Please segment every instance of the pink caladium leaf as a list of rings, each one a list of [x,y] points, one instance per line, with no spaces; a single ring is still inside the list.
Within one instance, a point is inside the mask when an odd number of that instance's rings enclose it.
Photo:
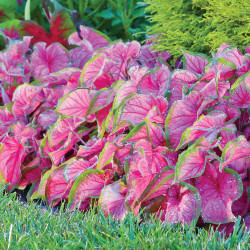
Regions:
[[[65,68],[69,67],[70,60],[68,52],[62,45],[58,43],[54,43],[50,45],[50,46],[46,48],[46,44],[44,43],[37,43],[35,46],[35,50],[32,55],[31,63],[33,68],[33,74],[36,79],[40,79],[41,77],[49,75],[50,73],[59,71]]]
[[[196,121],[203,109],[202,102],[203,101],[201,96],[199,92],[194,92],[189,95],[183,100],[177,101],[172,105],[170,109],[167,117],[165,122],[167,139],[167,144],[171,148],[176,148],[180,142],[181,137],[183,132],[189,127],[192,126],[195,121]]]
[[[231,130],[225,127],[223,128],[222,129],[220,133],[220,136],[221,138],[219,142],[219,148],[220,148],[222,152],[224,148],[229,141],[233,141],[237,138],[234,132],[234,131]]]
[[[154,173],[158,173],[163,167],[169,166],[167,159],[169,157],[165,156],[164,156],[167,152],[168,151],[167,147],[160,146],[154,149],[152,148],[152,144],[146,140],[141,140],[137,142],[134,147],[134,153],[132,157],[132,160],[134,156],[136,161],[137,159],[138,161],[141,157],[139,156],[145,156],[147,160],[149,163],[150,172]],[[142,172],[144,172],[143,169]]]
[[[48,137],[51,146],[55,146],[59,144],[60,143],[65,142],[71,132],[72,133],[75,135],[78,133],[75,131],[78,127],[83,121],[83,119],[76,117],[60,117],[54,125],[55,126],[51,126],[50,131],[49,129],[47,133]]]
[[[78,47],[71,49],[69,52],[72,64],[71,63],[71,67],[75,67],[78,68],[83,69],[83,67],[92,56],[92,53],[87,53],[84,48],[79,47]]]
[[[80,77],[81,71],[80,69],[74,68],[66,68],[57,72],[51,73],[47,76],[42,77],[39,81],[46,84],[49,87],[57,87],[49,90],[51,91],[52,90],[58,94],[58,92],[62,92],[63,95],[65,89],[66,92],[67,90],[67,88],[60,88],[57,86],[67,85],[68,82],[71,81],[72,78],[75,77],[77,78],[77,76]],[[79,78],[77,80],[78,82]],[[58,101],[58,98],[57,99]]]
[[[249,181],[243,181],[243,193],[241,197],[237,200],[233,202],[232,207],[233,214],[237,217],[239,216],[243,217],[244,216],[249,212],[250,208],[250,202],[248,198],[248,190],[250,186],[250,185]]]
[[[57,115],[53,110],[48,110],[40,114],[37,120],[37,123],[41,126],[45,128],[49,128],[51,125],[55,124],[59,117],[58,113]]]
[[[204,172],[206,164],[206,156],[208,155],[207,151],[210,149],[210,145],[206,138],[202,138],[198,139],[195,143],[181,154],[179,155],[178,160],[175,167],[175,178],[177,181],[181,181],[192,178],[200,176]]]
[[[3,72],[6,77],[5,81],[6,80],[8,79],[7,76],[20,76],[24,77],[25,73],[26,74],[30,72],[26,72],[26,68],[30,70],[26,61],[25,54],[29,49],[29,45],[31,37],[25,37],[22,42],[14,42],[13,45],[8,47],[5,51],[0,53],[0,71],[2,74]],[[9,83],[13,81],[9,79]]]
[[[9,126],[15,122],[16,120],[16,119],[13,114],[8,111],[6,107],[0,107],[0,134],[1,138],[0,136],[0,142],[3,138],[3,137],[8,130]]]
[[[110,60],[108,60],[104,54],[99,54],[93,58],[86,63],[83,69],[81,79],[82,85],[86,86],[87,87],[91,86],[98,78],[99,77],[108,73],[110,73],[111,69],[116,65]]]
[[[4,105],[7,106],[11,101],[4,88],[0,85],[1,91],[1,97]]]
[[[250,46],[246,46],[248,47],[245,47],[245,51],[249,54],[250,54]]]
[[[27,164],[23,164],[21,167],[21,171],[25,171],[29,169],[33,169],[33,168],[38,166],[41,167],[42,170],[43,166],[40,156],[41,155],[37,156],[30,161]]]
[[[124,99],[130,95],[131,95],[138,92],[137,85],[138,87],[138,83],[134,81],[128,81],[123,83],[118,89],[116,96],[114,100],[114,104],[113,107],[115,108],[119,107],[119,106]]]
[[[114,99],[114,95],[112,94],[110,89],[104,88],[96,92],[92,98],[88,109],[87,114],[91,114],[96,112],[102,109],[107,106],[111,103],[112,103]]]
[[[106,106],[100,110],[95,113],[95,116],[98,128],[98,133],[99,135],[103,135],[105,132],[105,124],[107,119],[111,112],[111,110],[113,103],[110,103],[110,104]]]
[[[170,96],[169,101],[171,106],[176,100],[181,100],[183,96],[183,87],[185,87],[189,89],[191,87],[197,82],[198,78],[195,74],[189,71],[185,70],[176,70],[172,73],[171,77],[170,86],[169,90],[166,95],[168,96],[170,93]]]
[[[128,177],[128,181],[130,186],[131,186],[135,193],[135,198],[134,196],[132,207],[136,206],[138,203],[139,198],[141,197],[145,190],[152,181],[155,175],[152,170],[149,162],[146,157],[141,157],[141,158],[138,162],[134,163],[130,166]]]
[[[206,56],[202,54],[198,54],[183,52],[185,58],[184,65],[185,69],[195,74],[197,74],[201,75],[203,72],[208,62],[208,60]]]
[[[177,148],[178,149],[182,147],[188,143],[204,136],[210,142],[216,139],[217,135],[225,124],[226,114],[222,112],[213,112],[205,116],[204,115],[200,116],[199,120],[195,122],[192,126],[186,129],[182,135],[180,142]]]
[[[6,107],[1,106],[0,109],[0,120],[1,124],[10,123],[15,120],[15,119],[14,115],[10,112],[8,110]]]
[[[59,100],[57,107],[55,111],[57,113],[61,115],[72,116],[81,117],[79,118],[84,118],[86,114],[89,107],[90,101],[91,100],[89,96],[88,89],[81,88],[77,88],[79,89],[74,90],[63,97]]]
[[[117,159],[124,167],[125,162],[129,156],[131,152],[131,148],[132,144],[130,143],[124,143],[122,148],[118,148],[116,152],[115,151],[114,159],[113,157],[114,161],[111,163],[114,163]],[[123,167],[122,170],[124,170]]]
[[[247,166],[250,166],[250,158],[240,158],[238,159],[233,161],[227,165],[227,168],[233,169],[234,170],[239,174],[243,181],[247,176],[247,168],[250,168]]]
[[[137,125],[143,122],[144,118],[148,118],[149,121],[160,123],[164,123],[165,114],[167,110],[168,104],[165,98],[161,97],[154,98],[153,96],[133,94],[123,100],[115,114],[115,123],[118,124],[125,120],[129,122],[134,125]]]
[[[237,49],[232,46],[227,48],[226,48],[222,51],[221,52],[217,57],[223,58],[235,64],[235,65],[238,69],[244,62],[244,57],[242,53]]]
[[[189,71],[185,70],[174,70],[174,71],[171,76],[170,89],[171,90],[179,83],[183,83],[192,85],[198,81],[198,77],[193,73]]]
[[[226,43],[222,43],[222,44],[218,49],[216,55],[216,57],[219,57],[222,52],[227,49],[235,47],[232,45],[230,45]]]
[[[99,203],[105,215],[105,216],[112,215],[115,219],[122,220],[123,220],[128,212],[127,205],[126,207],[125,200],[126,196],[128,192],[128,187],[126,187],[124,183],[120,181],[118,181],[104,187],[101,192],[99,200]]]
[[[162,127],[158,125],[155,123],[153,123],[146,119],[147,132],[149,141],[151,142],[153,146],[157,148],[159,146],[163,146],[165,143],[164,131],[163,131]]]
[[[234,107],[233,108],[230,104],[226,104],[220,103],[220,104],[214,107],[213,110],[216,111],[220,111],[224,112],[227,116],[225,122],[228,123],[232,123],[240,117],[240,112],[238,108]]]
[[[161,154],[165,148],[159,147],[153,151],[149,142],[142,140],[136,144],[135,149],[135,153],[132,157],[136,155],[135,161],[131,163],[127,177],[128,182],[134,192],[132,206],[133,207],[138,205],[138,203],[150,198],[159,196],[165,192],[166,192],[166,188],[172,184],[174,176],[174,170],[169,168],[166,160],[162,154]]]
[[[237,79],[231,88],[230,104],[239,108],[248,108],[250,105],[250,74],[248,71],[248,73]]]
[[[145,119],[145,121],[138,125],[133,128],[130,132],[122,141],[135,142],[136,142],[142,139],[147,139],[151,142],[154,147],[163,146],[165,143],[164,133],[162,127],[158,125],[155,123],[150,122],[149,120]]]
[[[250,157],[250,145],[249,143],[244,136],[239,136],[236,140],[232,141],[229,141],[224,148],[222,154],[221,158],[221,162],[220,169],[224,169],[225,166],[238,159],[242,158],[246,158]]]
[[[57,123],[49,129],[51,130],[48,130],[47,135],[50,146],[56,148],[54,147],[60,146],[65,143],[65,142],[69,136],[70,132],[70,130],[63,133],[59,132],[56,125],[57,125]]]
[[[170,72],[168,68],[164,66],[163,66],[157,70],[157,71],[146,76],[142,78],[138,85],[138,93],[145,94],[153,94],[157,96],[164,96],[164,95],[166,91],[169,87]]]
[[[160,96],[156,98],[152,96],[151,97],[149,101],[150,101],[153,107],[152,108],[148,113],[146,118],[150,121],[158,124],[163,125],[165,121],[165,119],[167,115],[167,111],[169,106],[167,101],[164,97]]]
[[[78,176],[88,169],[92,167],[94,167],[89,164],[89,162],[82,159],[77,160],[76,158],[71,158],[69,161],[65,162],[64,167],[64,171],[63,175],[65,180],[69,183],[75,182],[73,181],[76,180]]]
[[[18,188],[20,189],[24,189],[28,184],[32,184],[34,183],[38,180],[40,180],[42,172],[42,168],[39,166],[40,162],[40,158],[38,157],[36,157],[31,163],[33,164],[27,164],[30,166],[25,166],[25,169],[22,169],[22,176],[18,184]]]
[[[39,115],[43,111],[49,109],[47,108],[52,108],[54,109],[57,104],[59,99],[63,96],[63,86],[58,86],[53,89],[51,88],[43,88],[43,94],[44,94],[46,98],[42,104],[41,103],[40,110],[37,110],[35,114],[33,115],[35,116]]]
[[[76,72],[72,72],[72,73],[69,77],[67,81],[67,85],[65,89],[64,87],[64,95],[77,88],[78,86],[81,74],[81,72],[79,71],[74,71]]]
[[[74,183],[70,192],[69,197],[69,205],[70,209],[72,209],[78,206],[87,199],[92,198],[99,198],[100,195],[103,188],[107,185],[111,183],[110,176],[111,178],[110,173],[108,173],[102,170],[93,169],[87,170],[78,177]]]
[[[140,59],[141,63],[148,67],[149,68],[153,68],[162,63],[159,61],[161,60],[167,61],[171,56],[169,53],[163,51],[156,52],[152,49],[152,45],[150,42],[146,42],[146,44],[142,45],[141,50],[141,55],[139,59]]]
[[[96,79],[93,84],[94,84],[95,88],[99,90],[106,87],[111,87],[111,86],[115,81],[115,80],[111,74],[112,73],[106,73]]]
[[[23,84],[16,89],[14,93],[13,98],[14,103],[12,109],[13,113],[17,116],[26,116],[34,111],[40,104],[45,98],[42,92],[42,88],[39,86],[40,87],[35,86],[31,86],[27,84]]]
[[[64,166],[60,166],[56,168],[53,168],[47,172],[45,177],[44,175],[40,185],[42,185],[46,180],[45,196],[48,201],[49,204],[54,206],[58,204],[61,200],[67,197],[71,188],[72,184],[68,184],[64,178],[63,175],[64,170]]]
[[[213,100],[214,99],[220,99],[225,95],[226,91],[230,89],[230,82],[228,81],[221,81],[217,79],[213,79],[208,83],[206,84],[204,88],[200,89],[202,90],[200,91],[203,97],[209,97]]]
[[[221,82],[222,81],[229,80],[234,77],[236,76],[236,67],[233,63],[222,58],[214,58],[205,69],[205,72],[202,77],[202,80],[208,82],[215,78],[216,76],[217,75]]]
[[[40,155],[35,158],[29,163],[27,165],[23,166],[22,171],[23,171],[22,178],[19,183],[18,188],[23,184],[29,183],[30,179],[31,178],[35,180],[30,188],[29,193],[27,198],[30,200],[40,198],[45,199],[45,192],[46,182],[45,180],[44,185],[39,185],[41,184],[41,180],[45,175],[45,178],[47,173],[51,168],[51,161],[47,159],[43,158],[42,159]],[[43,175],[38,176],[39,172],[37,168],[40,168],[43,174]],[[33,195],[35,192],[39,197],[34,198]],[[39,189],[40,193],[37,193]],[[21,186],[22,189],[24,187],[22,186]]]
[[[237,71],[238,78],[239,77],[240,77],[249,72],[250,68],[250,59],[248,55],[245,55],[244,58],[244,62],[241,66]]]
[[[206,167],[205,171],[202,176],[200,176],[196,187],[199,191],[202,198],[202,208],[201,213],[203,221],[217,224],[220,223],[225,223],[235,221],[236,219],[232,212],[232,205],[233,201],[239,199],[242,194],[243,187],[242,186],[242,182],[240,177],[234,170],[230,169],[224,169],[221,173],[219,170],[219,162],[214,162],[213,164],[209,163]]]
[[[52,172],[52,169],[51,169],[45,173],[42,177],[39,183],[37,190],[34,192],[33,193],[31,197],[31,200],[35,199],[39,199],[46,200],[46,198],[45,194],[47,182],[51,172]]]
[[[173,89],[169,90],[166,95],[168,98],[169,96],[169,102],[170,106],[172,106],[174,102],[178,100],[182,100],[184,97],[184,92],[186,96],[187,91],[189,91],[189,86],[186,86],[186,84],[182,82],[178,82],[178,84],[177,82]]]
[[[40,142],[40,148],[39,152],[41,155],[41,157],[45,158],[49,158],[49,153],[53,152],[54,151],[55,151],[61,147],[61,145],[59,144],[55,146],[54,147],[50,145],[47,133],[42,140]]]
[[[148,138],[147,131],[146,123],[145,121],[141,123],[134,127],[122,141],[123,142],[127,141],[128,142],[136,142],[142,139],[146,139]]]
[[[170,225],[176,224],[178,223],[187,224],[191,225],[191,222],[196,223],[200,215],[201,209],[201,197],[197,189],[191,185],[184,182],[180,182],[171,186],[167,191],[166,197],[160,205],[160,209],[158,211],[158,215],[162,221],[166,221]]]
[[[76,32],[69,36],[68,40],[70,44],[73,44],[84,47],[84,48],[89,47],[92,52],[101,48],[106,47],[109,43],[110,42],[109,38],[102,33],[98,31],[92,29],[88,27],[81,25],[80,24],[79,30],[80,28],[80,33],[81,39],[79,36],[77,32]]]
[[[139,42],[135,41],[131,41],[133,42],[121,43],[123,42],[118,42],[114,44],[105,50],[106,55],[107,55],[114,61],[122,64],[127,63],[130,61],[130,60],[139,58],[141,53],[140,50],[141,50],[141,46]]]
[[[67,139],[63,145],[59,148],[58,149],[53,151],[49,153],[51,160],[55,166],[58,166],[62,161],[62,160],[66,153],[70,151],[75,143],[79,140],[79,138],[75,136],[71,133],[70,133]]]
[[[101,139],[91,142],[85,146],[80,145],[77,155],[79,157],[87,158],[91,158],[96,155],[99,155],[100,153],[103,149],[105,145],[105,140],[102,140]]]
[[[120,82],[116,96],[114,102],[114,107],[117,108],[124,98],[134,93],[138,93],[138,85],[139,83],[142,79],[148,73],[148,69],[146,68],[139,68],[135,66],[136,67],[131,67],[131,69],[129,71],[130,79],[131,80],[122,82],[122,79]]]
[[[129,191],[125,199],[125,203],[129,209],[133,214],[133,215],[137,216],[139,215],[139,211],[141,207],[141,203],[137,204],[136,204],[135,200],[136,194],[135,190],[131,189],[129,189]]]
[[[130,68],[128,73],[129,75],[129,82],[134,82],[138,84],[143,78],[144,77],[149,73],[150,73],[150,72],[147,67],[144,67],[134,66]],[[164,67],[164,71],[167,73],[168,72]]]
[[[15,187],[18,183],[21,177],[21,165],[26,153],[25,152],[25,148],[23,144],[18,141],[15,137],[11,137],[7,136],[2,140],[0,148],[0,176],[1,182],[8,183],[10,184],[7,189],[9,191]]]
[[[115,153],[118,148],[117,147],[114,143],[108,142],[107,141],[102,151],[99,156],[99,159],[97,165],[97,169],[103,169],[106,165],[110,163],[113,158],[113,157]]]
[[[169,167],[163,167],[159,172],[159,173],[153,175],[152,181],[149,183],[141,194],[137,201],[138,202],[146,202],[146,203],[152,199],[159,197],[166,194],[166,190],[173,184],[174,180],[174,169],[173,169]],[[138,187],[136,190],[136,185],[135,185],[137,181],[135,180],[133,184],[134,185],[134,189],[137,194],[138,191]]]
[[[25,144],[28,140],[30,141],[26,144],[29,144],[32,139],[34,139],[35,135],[37,134],[37,130],[36,129],[29,126],[28,124],[26,127],[24,123],[19,121],[12,125],[11,129],[13,133],[15,138],[18,139],[19,142]]]

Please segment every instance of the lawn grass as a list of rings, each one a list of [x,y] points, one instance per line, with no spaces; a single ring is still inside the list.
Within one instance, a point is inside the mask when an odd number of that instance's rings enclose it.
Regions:
[[[86,213],[69,211],[62,207],[55,213],[51,208],[43,209],[34,203],[28,204],[24,204],[17,198],[15,193],[9,194],[5,194],[0,189],[0,249],[59,249],[63,248],[68,249],[92,249],[96,248],[101,249],[202,249],[249,249],[250,234],[243,234],[243,228],[238,227],[230,237],[226,239],[220,234],[211,230],[210,233],[204,229],[195,229],[192,227],[173,226],[171,227],[163,224],[159,221],[148,220],[144,222],[130,214],[126,218],[123,222],[116,221],[109,217],[106,219],[101,211],[97,214],[92,210]]]

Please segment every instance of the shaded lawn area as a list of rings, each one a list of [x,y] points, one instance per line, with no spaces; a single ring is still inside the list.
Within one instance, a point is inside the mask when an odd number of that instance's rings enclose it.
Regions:
[[[34,203],[28,204],[24,204],[17,198],[15,193],[9,194],[5,194],[0,189],[0,249],[59,249],[63,248],[70,249],[98,248],[99,249],[246,249],[250,247],[250,234],[243,234],[243,228],[238,227],[231,236],[227,239],[217,232],[198,228],[177,226],[167,226],[158,221],[152,219],[143,222],[141,219],[133,217],[130,213],[123,222],[116,221],[109,217],[106,219],[100,210],[97,215],[93,209],[86,213],[69,211],[62,206],[56,213],[50,208],[42,210],[41,206]]]

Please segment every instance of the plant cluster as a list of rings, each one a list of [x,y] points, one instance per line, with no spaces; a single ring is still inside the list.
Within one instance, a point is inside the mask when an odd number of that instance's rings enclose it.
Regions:
[[[222,43],[234,44],[242,51],[244,50],[244,46],[248,46],[250,43],[250,28],[249,5],[249,1],[245,0],[164,0],[160,1],[156,0],[144,0],[150,6],[146,9],[152,13],[149,17],[152,25],[151,25],[146,33],[155,35],[159,34],[161,35],[158,42],[155,47],[159,50],[166,49],[176,57],[181,56],[180,49],[188,49],[194,52],[201,52],[209,55],[211,51],[216,51]]]
[[[6,50],[0,53],[1,98],[0,121],[0,179],[2,184],[9,184],[8,191],[29,187],[28,199],[42,199],[55,206],[65,199],[70,209],[87,210],[92,204],[98,204],[106,215],[111,214],[115,219],[123,220],[130,210],[137,216],[142,209],[144,214],[153,214],[169,224],[186,223],[223,223],[230,232],[238,215],[245,218],[245,224],[249,223],[249,202],[248,197],[249,185],[250,150],[249,139],[249,116],[250,94],[249,53],[244,55],[236,48],[230,45],[223,44],[212,58],[208,58],[202,54],[195,54],[185,51],[183,69],[171,69],[166,62],[171,56],[165,52],[153,52],[151,41],[142,46],[137,41],[110,43],[106,36],[87,27],[80,25],[80,35],[76,31],[68,37],[67,43],[76,46],[68,49],[56,42],[37,42],[35,37],[24,36],[22,41],[10,41]]]
[[[30,1],[22,0],[2,0],[0,3],[0,48],[4,48],[6,41],[6,36],[17,40],[24,35],[29,35],[47,43],[52,42],[60,42],[68,39],[59,35],[66,30],[58,30],[57,28],[67,28],[68,34],[76,31],[75,26],[78,28],[81,25],[89,26],[101,30],[113,40],[120,39],[131,40],[135,39],[139,40],[143,40],[145,36],[144,32],[148,24],[145,18],[145,10],[146,4],[141,3],[137,0],[89,0],[84,1],[72,0],[63,1],[49,0],[34,0]],[[57,19],[58,13],[62,13],[61,18]],[[67,27],[63,27],[61,23],[67,23]]]

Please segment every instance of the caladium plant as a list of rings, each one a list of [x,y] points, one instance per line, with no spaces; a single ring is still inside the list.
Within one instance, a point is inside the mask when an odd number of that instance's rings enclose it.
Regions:
[[[184,68],[173,69],[165,62],[170,56],[167,52],[157,53],[152,51],[149,42],[142,46],[136,41],[124,43],[120,41],[110,44],[109,39],[98,32],[82,25],[79,33],[70,34],[67,23],[55,38],[59,16],[51,19],[51,34],[47,34],[42,42],[39,37],[24,37],[22,41],[13,41],[5,51],[0,53],[1,94],[0,123],[0,182],[9,184],[8,191],[30,187],[31,199],[43,199],[54,206],[66,199],[70,209],[87,210],[91,204],[99,204],[105,215],[111,214],[115,219],[123,220],[128,212],[138,215],[141,209],[147,214],[153,213],[163,221],[170,224],[198,222],[231,225],[238,215],[245,217],[249,208],[248,198],[250,161],[249,124],[250,77],[247,68],[249,56],[241,53],[234,47],[224,44],[211,59],[201,54],[194,54],[184,51]],[[30,28],[35,23],[25,22],[21,26],[26,35],[32,35]],[[69,50],[65,47],[68,43],[76,46]]]
[[[33,21],[22,21],[19,25],[18,30],[19,34],[21,37],[26,36],[32,36],[32,44],[34,44],[38,42],[45,42],[48,46],[56,42],[58,42],[65,46],[69,46],[68,39],[69,35],[71,35],[74,31],[75,33],[75,27],[69,14],[66,12],[60,11],[62,12],[54,13],[53,15],[50,19],[50,31],[48,34],[40,25]]]

